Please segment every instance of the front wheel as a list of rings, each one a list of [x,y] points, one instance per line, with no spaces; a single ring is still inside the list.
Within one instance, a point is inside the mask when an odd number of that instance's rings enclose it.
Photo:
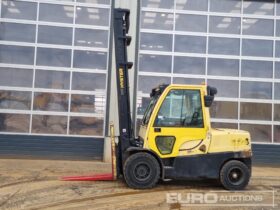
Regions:
[[[123,171],[125,180],[128,186],[132,188],[141,189],[145,189],[154,187],[157,183],[159,179],[160,175],[160,167],[158,162],[155,157],[147,153],[140,152],[135,154],[134,154],[127,158],[124,165],[124,169]]]
[[[249,168],[242,162],[237,160],[231,160],[224,164],[224,165],[220,171],[220,181],[224,188],[228,190],[243,190],[248,184],[251,176]]]

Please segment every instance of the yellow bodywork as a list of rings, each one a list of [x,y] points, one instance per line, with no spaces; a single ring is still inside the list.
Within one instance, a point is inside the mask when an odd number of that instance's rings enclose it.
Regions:
[[[139,137],[144,141],[144,148],[154,151],[160,158],[166,158],[182,156],[194,155],[211,153],[230,152],[244,152],[247,156],[251,156],[251,145],[250,134],[245,131],[229,129],[219,129],[211,128],[209,108],[204,106],[204,97],[207,93],[206,85],[169,85],[163,92],[159,98],[155,106],[149,121],[147,125],[141,125],[139,133]],[[193,90],[199,90],[201,96],[203,120],[204,124],[203,128],[175,127],[161,127],[160,133],[155,131],[154,122],[161,106],[169,91],[174,89]],[[175,142],[171,154],[163,154],[159,151],[155,140],[157,136],[175,136]]]

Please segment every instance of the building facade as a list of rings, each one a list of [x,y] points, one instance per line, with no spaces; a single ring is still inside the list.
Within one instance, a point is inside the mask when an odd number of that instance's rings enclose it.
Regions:
[[[151,89],[161,83],[199,84],[205,82],[218,88],[218,94],[215,102],[211,109],[213,127],[224,127],[248,130],[252,136],[256,151],[264,151],[262,147],[266,147],[264,154],[271,154],[280,144],[280,1],[272,0],[134,0],[17,0],[1,0],[0,29],[0,152],[4,156],[25,156],[101,159],[110,120],[116,122],[116,117],[114,75],[114,55],[112,37],[112,9],[117,6],[131,9],[131,24],[130,33],[134,39],[129,51],[129,59],[134,62],[134,68],[131,73],[131,92],[133,104],[133,116],[137,127],[149,100],[149,94]]]

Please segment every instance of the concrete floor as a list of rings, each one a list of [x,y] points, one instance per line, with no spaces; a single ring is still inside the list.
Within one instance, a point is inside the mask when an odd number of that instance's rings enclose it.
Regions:
[[[215,193],[218,195],[229,195],[216,182],[208,181],[161,182],[154,189],[148,190],[135,190],[128,188],[122,180],[93,182],[61,181],[59,177],[73,175],[84,175],[108,172],[110,171],[110,164],[99,162],[66,161],[32,160],[0,159],[0,210],[23,209],[96,209],[100,210],[111,209],[128,210],[173,209],[231,209],[280,209],[280,167],[257,166],[253,167],[252,178],[246,190],[238,194],[241,195],[256,193],[263,196],[264,199],[262,203],[267,203],[272,204],[272,193],[274,193],[274,206],[260,206],[257,201],[252,203],[257,206],[241,206],[244,204],[235,202],[236,206],[231,205],[221,206],[210,205],[198,206],[191,206],[184,200],[178,203],[167,203],[167,197],[174,194],[179,195],[186,196],[190,194],[204,194]],[[235,192],[230,195],[237,195]]]

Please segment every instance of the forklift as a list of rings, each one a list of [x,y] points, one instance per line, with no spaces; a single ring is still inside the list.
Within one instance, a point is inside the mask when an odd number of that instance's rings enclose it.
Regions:
[[[151,90],[150,98],[150,102],[143,116],[137,139],[134,134],[134,124],[131,118],[128,72],[133,64],[127,61],[127,48],[131,41],[131,37],[127,35],[129,28],[129,19],[130,11],[126,9],[114,9],[114,32],[116,67],[117,87],[119,122],[119,132],[118,143],[115,144],[114,136],[112,136],[112,174],[106,175],[100,175],[89,177],[67,177],[63,180],[111,180],[122,177],[129,187],[139,189],[153,188],[157,184],[159,180],[188,180],[217,179],[226,190],[242,190],[247,186],[251,176],[251,159],[252,155],[250,134],[245,131],[229,129],[219,129],[211,128],[209,109],[217,92],[216,88],[205,85],[162,84]],[[111,135],[113,135],[113,126],[110,126]]]

